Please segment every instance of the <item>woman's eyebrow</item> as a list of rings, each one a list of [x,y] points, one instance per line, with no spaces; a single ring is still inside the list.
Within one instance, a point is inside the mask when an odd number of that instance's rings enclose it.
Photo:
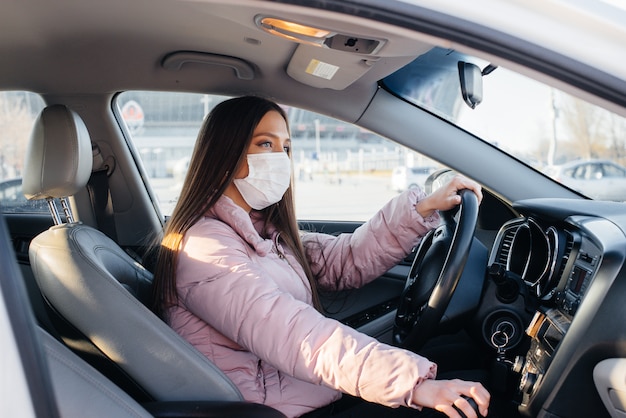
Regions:
[[[255,138],[261,136],[268,136],[273,138],[280,139],[280,136],[275,134],[271,132],[260,132],[255,134],[254,133],[253,138]],[[289,137],[288,137],[284,140],[291,142],[291,138]]]

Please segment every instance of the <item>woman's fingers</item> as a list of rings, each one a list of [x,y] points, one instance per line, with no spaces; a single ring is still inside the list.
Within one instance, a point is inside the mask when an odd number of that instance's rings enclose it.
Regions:
[[[468,418],[476,418],[480,415],[487,416],[490,398],[490,393],[479,383],[454,379],[452,380],[429,380],[422,382],[414,398],[417,403],[437,410],[452,418],[461,418],[460,411]],[[470,403],[469,398],[473,399],[478,408],[478,413]]]
[[[481,385],[477,386],[471,386],[469,396],[476,402],[481,415],[486,417],[488,413],[488,409],[490,401],[490,393]]]
[[[450,210],[461,203],[461,198],[458,194],[460,190],[468,189],[474,192],[480,202],[483,198],[481,187],[478,183],[463,176],[457,175],[450,180],[447,184],[439,188],[433,193],[417,202],[416,207],[417,212],[424,217],[429,217],[435,210],[444,211]]]
[[[468,189],[474,192],[479,200],[479,203],[482,199],[482,188],[478,183],[463,176],[459,175],[453,177],[448,184],[451,193],[456,194],[461,190]]]

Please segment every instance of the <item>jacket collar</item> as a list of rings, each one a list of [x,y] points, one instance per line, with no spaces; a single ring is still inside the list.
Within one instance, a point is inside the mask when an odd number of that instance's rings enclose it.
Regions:
[[[259,231],[262,226],[263,222],[258,212],[252,210],[249,215],[245,210],[235,203],[229,197],[222,195],[211,209],[207,212],[207,216],[217,219],[227,224],[239,235],[254,248],[258,255],[265,257],[272,249],[274,244],[273,241],[274,237],[277,233],[274,228],[270,228],[271,235],[271,239],[265,239],[260,236]]]

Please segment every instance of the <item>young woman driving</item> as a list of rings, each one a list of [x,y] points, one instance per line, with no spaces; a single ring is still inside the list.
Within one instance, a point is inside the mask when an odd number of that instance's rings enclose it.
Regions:
[[[457,380],[435,380],[437,368],[431,361],[412,352],[384,344],[321,314],[317,289],[332,290],[358,288],[378,277],[405,257],[421,238],[439,223],[438,210],[447,210],[459,204],[458,190],[471,189],[481,199],[480,185],[458,175],[449,184],[426,197],[419,188],[406,191],[390,201],[369,221],[352,233],[339,236],[300,232],[296,223],[291,183],[291,144],[287,118],[281,107],[263,98],[247,96],[223,101],[207,116],[198,138],[179,200],[166,226],[157,261],[154,298],[155,308],[175,330],[217,365],[237,386],[247,401],[269,405],[292,417],[307,414],[318,416],[405,416],[409,413],[420,415],[422,407],[434,409],[450,417],[460,417],[459,410],[473,418],[476,414],[464,396],[474,398],[483,416],[487,414],[490,396],[480,383]],[[348,408],[334,408],[342,393],[364,399]]]

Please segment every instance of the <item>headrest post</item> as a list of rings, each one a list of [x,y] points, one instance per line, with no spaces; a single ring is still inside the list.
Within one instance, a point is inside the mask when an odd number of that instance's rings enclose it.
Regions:
[[[72,212],[70,207],[69,202],[67,197],[62,197],[61,199],[60,197],[61,204],[68,224],[69,223],[73,223],[74,221]]]
[[[52,216],[54,224],[59,226],[62,222],[53,197],[47,197],[46,200],[48,204],[49,210]]]

